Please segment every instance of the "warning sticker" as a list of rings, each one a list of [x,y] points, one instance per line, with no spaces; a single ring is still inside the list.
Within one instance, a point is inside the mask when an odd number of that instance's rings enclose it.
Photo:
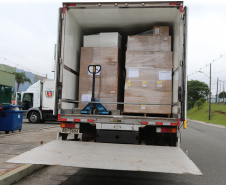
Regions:
[[[144,110],[145,109],[145,105],[141,105],[141,110]]]
[[[131,85],[131,80],[128,80],[127,82],[127,86],[130,87]]]
[[[142,81],[142,87],[147,87],[147,81]]]
[[[162,87],[162,81],[157,81],[157,87]]]

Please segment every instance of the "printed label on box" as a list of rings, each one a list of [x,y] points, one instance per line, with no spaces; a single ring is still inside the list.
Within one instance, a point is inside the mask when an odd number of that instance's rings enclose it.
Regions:
[[[127,82],[127,86],[130,87],[131,85],[131,80],[128,80]]]
[[[159,28],[155,28],[155,34],[159,34]]]
[[[147,87],[147,81],[142,81],[142,87]]]
[[[128,69],[127,72],[127,77],[139,77],[139,69]]]
[[[162,87],[162,81],[157,81],[157,87]]]
[[[160,71],[159,74],[159,78],[160,82],[162,80],[171,80],[171,71]]]
[[[145,109],[145,105],[141,105],[141,110],[144,110]]]
[[[91,101],[91,99],[92,95],[88,94],[83,94],[81,99],[83,99],[80,101]]]
[[[116,91],[115,90],[111,90],[111,93],[114,94],[115,94]]]

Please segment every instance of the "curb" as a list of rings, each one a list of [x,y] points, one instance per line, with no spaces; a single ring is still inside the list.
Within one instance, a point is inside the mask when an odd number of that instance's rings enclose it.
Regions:
[[[186,120],[191,121],[202,124],[214,127],[226,129],[226,126],[222,125],[219,125],[211,123],[201,121],[189,119]]]
[[[29,164],[25,164],[21,166],[19,166],[19,167],[8,172],[0,176],[0,184],[3,185],[9,185],[15,183],[19,181],[25,177],[43,168],[46,165]]]

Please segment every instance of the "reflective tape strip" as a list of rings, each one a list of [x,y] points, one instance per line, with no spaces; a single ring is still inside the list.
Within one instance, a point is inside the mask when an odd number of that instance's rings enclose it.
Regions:
[[[76,6],[76,4],[75,3],[71,3],[67,6]]]
[[[169,126],[179,126],[179,124],[178,123],[180,122],[177,123],[163,122],[141,122],[142,125],[153,125],[162,126],[160,125]]]
[[[178,126],[182,125],[181,124],[181,121],[179,117],[178,119]]]
[[[183,13],[183,5],[181,5],[180,8],[180,13]]]
[[[156,122],[156,125],[163,125],[163,122]]]
[[[66,7],[64,5],[63,10],[63,14],[65,14],[65,11]]]
[[[73,122],[73,118],[68,118],[67,121]]]
[[[88,122],[89,123],[90,122],[94,122],[94,120],[90,119],[74,119],[74,122]]]
[[[148,122],[141,122],[141,124],[146,125],[148,125]]]
[[[67,121],[67,118],[62,118],[61,119],[60,114],[58,114],[58,121]]]

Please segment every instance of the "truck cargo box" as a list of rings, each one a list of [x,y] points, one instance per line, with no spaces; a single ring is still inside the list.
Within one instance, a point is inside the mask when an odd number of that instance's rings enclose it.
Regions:
[[[129,131],[137,134],[137,143],[144,139],[148,143],[150,138],[140,137],[143,134],[150,131],[156,134],[151,135],[152,144],[155,140],[159,145],[162,141],[157,137],[164,136],[168,137],[163,141],[170,145],[175,147],[179,142],[179,135],[176,133],[168,133],[175,130],[168,129],[168,127],[177,128],[177,133],[181,124],[186,123],[186,8],[183,6],[183,2],[147,2],[143,3],[139,2],[127,3],[122,2],[118,3],[64,3],[62,8],[59,11],[59,28],[57,54],[56,77],[56,104],[55,114],[58,114],[58,119],[61,123],[64,140],[69,133],[82,133],[87,140],[94,139],[96,142],[97,137],[103,138],[102,132],[112,130],[116,133],[120,131]],[[91,83],[92,77],[89,76],[87,68],[90,58],[95,57],[93,51],[102,48],[93,64],[101,63],[101,56],[107,55],[104,60],[114,62],[113,57],[110,51],[107,47],[95,47],[88,49],[90,47],[84,47],[83,39],[87,36],[108,33],[116,32],[120,34],[122,39],[120,51],[122,54],[122,61],[126,62],[125,68],[118,71],[114,68],[109,67],[106,71],[103,64],[103,69],[100,73],[105,76],[106,81],[96,75],[96,94],[98,99],[98,92],[102,91],[107,95],[99,100],[102,105],[117,108],[117,110],[112,110],[108,115],[88,114],[81,114],[81,110],[85,104],[90,103]],[[124,101],[113,99],[109,96],[115,92],[116,86],[111,74],[118,75],[120,83],[124,84],[125,95],[128,95],[132,97],[124,97]],[[157,133],[158,128],[167,128],[167,133]],[[132,87],[139,87],[143,91],[138,91]],[[144,34],[140,34],[149,32],[152,29],[152,35]],[[121,77],[119,72],[124,70]],[[115,135],[115,139],[122,134]],[[139,73],[139,78],[135,76]],[[84,91],[81,89],[88,87]]]

